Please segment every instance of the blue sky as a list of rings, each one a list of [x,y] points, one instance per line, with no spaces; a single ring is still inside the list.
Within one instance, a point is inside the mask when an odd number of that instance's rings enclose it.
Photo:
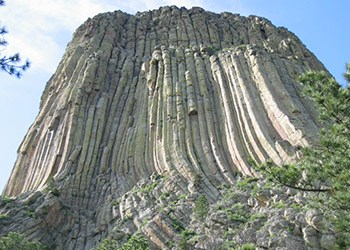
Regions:
[[[0,71],[0,82],[1,86],[0,97],[0,193],[7,180],[16,158],[16,151],[28,129],[37,114],[41,94],[46,83],[55,70],[64,52],[66,45],[70,40],[75,29],[88,18],[102,12],[113,11],[118,9],[130,13],[158,8],[165,5],[173,5],[189,7],[200,6],[204,9],[219,13],[225,11],[236,13],[246,16],[251,15],[263,16],[271,21],[275,26],[284,26],[297,35],[301,40],[321,61],[341,84],[345,83],[342,76],[346,62],[350,61],[350,34],[348,25],[349,19],[350,0],[337,0],[333,1],[323,0],[225,0],[218,1],[198,0],[193,1],[181,0],[163,0],[159,1],[143,0],[114,1],[100,0],[35,0],[31,1],[15,0],[6,0],[6,6],[0,8],[0,22],[7,27],[10,32],[6,37],[10,45],[1,53],[8,54],[20,52],[23,58],[29,58],[32,62],[32,66],[20,80],[8,76]]]

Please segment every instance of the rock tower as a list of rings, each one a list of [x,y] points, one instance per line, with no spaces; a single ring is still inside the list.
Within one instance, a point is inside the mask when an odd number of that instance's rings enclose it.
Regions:
[[[15,207],[0,202],[0,208],[12,216],[0,227],[0,235],[13,230],[25,233],[29,238],[38,239],[56,249],[91,249],[107,236],[122,242],[130,235],[140,231],[149,241],[152,248],[171,249],[168,243],[179,235],[174,219],[184,228],[190,225],[194,200],[204,194],[210,204],[217,202],[221,194],[219,186],[235,186],[238,176],[257,176],[249,161],[260,163],[268,159],[280,164],[296,160],[298,148],[310,144],[315,140],[318,128],[315,111],[311,102],[299,94],[302,87],[296,80],[296,76],[308,70],[326,70],[323,66],[295,35],[284,28],[275,27],[270,21],[256,16],[244,17],[237,14],[207,12],[200,8],[185,9],[172,6],[131,15],[118,11],[98,15],[88,20],[77,29],[55,73],[48,82],[42,96],[39,113],[19,148],[18,157],[3,194],[14,198]],[[169,202],[181,202],[175,204],[172,213],[167,212]]]

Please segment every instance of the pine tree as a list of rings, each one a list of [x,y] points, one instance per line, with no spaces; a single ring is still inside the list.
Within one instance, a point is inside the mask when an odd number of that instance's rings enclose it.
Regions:
[[[310,203],[323,210],[326,216],[333,225],[333,229],[337,232],[338,238],[337,243],[339,249],[345,249],[350,246],[350,156],[350,89],[349,85],[343,88],[332,78],[325,72],[308,72],[299,77],[299,81],[304,85],[304,93],[316,103],[318,109],[320,122],[324,126],[320,133],[320,140],[318,144],[311,147],[301,149],[303,156],[299,162],[280,167],[270,162],[258,167],[264,176],[270,180],[281,185],[295,188],[304,191],[312,193],[314,198]],[[347,64],[347,71],[344,75],[348,85],[350,81],[350,64]]]
[[[206,218],[209,210],[209,204],[207,199],[205,195],[201,195],[196,198],[193,210],[194,214],[196,218],[202,221]]]
[[[19,53],[15,53],[15,54],[10,56],[4,55],[2,53],[5,49],[8,44],[8,43],[4,37],[8,32],[8,31],[5,26],[0,26],[0,68],[3,72],[4,71],[10,75],[14,75],[19,78],[22,76],[23,71],[27,70],[30,66],[30,63],[27,59],[24,64],[20,63],[22,62],[22,60],[20,56]],[[5,2],[4,0],[0,0],[0,6],[4,6]]]

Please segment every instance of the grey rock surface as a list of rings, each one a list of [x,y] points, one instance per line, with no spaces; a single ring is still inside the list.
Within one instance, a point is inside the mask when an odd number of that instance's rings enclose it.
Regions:
[[[320,221],[318,216],[306,216],[306,221],[299,221],[295,211],[282,209],[274,211],[273,206],[280,201],[303,201],[294,189],[280,194],[267,189],[258,196],[252,196],[252,190],[237,193],[231,200],[222,199],[221,186],[226,185],[236,191],[237,175],[257,176],[248,162],[249,157],[259,163],[271,158],[277,164],[295,161],[297,148],[311,144],[317,139],[318,127],[314,105],[300,94],[301,86],[294,78],[307,70],[327,70],[295,35],[284,28],[276,27],[268,20],[255,16],[244,17],[237,14],[207,12],[200,8],[185,9],[172,6],[131,15],[118,11],[98,15],[88,20],[77,29],[55,73],[48,82],[42,96],[39,113],[19,148],[17,160],[3,194],[15,199],[8,202],[0,201],[0,212],[10,216],[1,220],[0,236],[12,231],[24,232],[29,238],[38,239],[56,249],[91,249],[108,236],[123,242],[135,232],[142,232],[150,242],[152,248],[170,249],[178,241],[182,229],[191,228],[197,232],[197,238],[191,244],[199,249],[211,249],[215,245],[227,243],[230,238],[240,244],[252,242],[266,249],[307,249],[306,245],[329,248],[332,238],[318,233]],[[197,221],[192,215],[194,203],[200,193],[207,197],[211,209],[205,223]],[[214,211],[212,207],[221,203],[225,211]],[[252,215],[261,213],[262,217],[247,223]],[[243,231],[234,231],[239,226]]]

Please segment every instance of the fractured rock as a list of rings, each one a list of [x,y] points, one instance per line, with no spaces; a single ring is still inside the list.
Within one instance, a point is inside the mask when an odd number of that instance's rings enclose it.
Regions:
[[[77,29],[53,77],[49,80],[42,96],[39,113],[19,148],[18,157],[3,194],[15,197],[27,192],[34,192],[26,200],[27,204],[47,205],[47,211],[52,217],[45,223],[43,218],[26,217],[27,223],[14,221],[11,226],[0,226],[0,235],[15,230],[52,245],[57,249],[90,249],[121,227],[125,228],[125,234],[143,231],[154,247],[167,248],[166,243],[173,238],[174,230],[167,221],[160,218],[147,222],[147,216],[154,218],[156,211],[166,204],[180,202],[167,197],[205,194],[209,202],[214,202],[219,198],[219,185],[235,185],[238,173],[247,176],[257,175],[247,159],[261,163],[269,158],[279,165],[296,159],[294,149],[314,143],[319,126],[316,120],[316,111],[311,101],[300,96],[301,85],[294,79],[296,75],[311,70],[326,70],[313,54],[305,47],[295,35],[284,28],[278,28],[266,19],[256,16],[244,17],[237,14],[207,12],[200,8],[185,9],[172,6],[130,15],[119,11],[100,14],[88,20]],[[174,213],[174,220],[184,214],[180,224],[190,218],[191,206],[185,203],[178,209],[168,208],[168,214]],[[316,246],[311,230],[318,227],[318,217],[311,217],[305,239]],[[44,198],[49,195],[41,192],[49,188],[49,180],[53,180],[59,195],[51,200]],[[67,216],[53,215],[64,212]]]

